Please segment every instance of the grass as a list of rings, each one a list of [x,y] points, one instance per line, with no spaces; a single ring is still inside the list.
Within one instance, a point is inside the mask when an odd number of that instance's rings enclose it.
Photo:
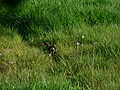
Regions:
[[[120,0],[61,0],[57,1],[53,0],[45,0],[47,1],[41,0],[42,1],[36,0],[31,0],[21,1],[19,0],[19,3],[9,4],[0,2],[1,6],[0,13],[0,90],[27,90],[25,89],[33,90],[37,90],[41,89],[44,90],[48,89],[59,90],[74,90],[72,89],[79,90],[83,89],[108,90],[119,90],[120,86],[120,73],[120,42],[119,37],[120,31],[119,33],[120,27],[120,15],[119,17],[120,9]],[[57,49],[56,57],[54,58],[48,55],[41,44],[44,40],[54,44]],[[77,42],[82,43],[81,45],[76,45]],[[81,37],[84,36],[84,38]]]

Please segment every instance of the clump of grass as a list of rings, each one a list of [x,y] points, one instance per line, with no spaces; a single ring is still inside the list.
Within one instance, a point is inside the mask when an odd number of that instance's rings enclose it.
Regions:
[[[0,83],[1,81],[0,88],[3,89],[71,89],[69,90],[76,89],[119,89],[120,78],[119,69],[120,46],[119,41],[119,28],[120,30],[119,23],[120,22],[119,15],[119,7],[120,2],[115,0],[58,0],[60,1],[51,0],[43,1],[45,0],[38,1],[40,0],[27,0],[20,3],[14,10],[6,8],[6,6],[2,5],[2,9],[0,9],[0,42]],[[57,51],[55,61],[53,57],[48,55],[48,53],[45,53],[41,44],[43,41],[47,41],[54,45]],[[79,45],[76,44],[78,41]],[[84,36],[84,38],[81,37]]]
[[[2,70],[1,75],[1,88],[4,89],[14,88],[17,89],[33,88],[35,89],[39,88],[44,89],[49,88],[58,89],[62,88],[63,89],[71,89],[75,88],[82,89],[94,89],[92,88],[101,89],[107,89],[114,88],[119,89],[119,85],[115,82],[120,82],[118,78],[119,76],[119,42],[119,38],[118,40],[119,34],[119,27],[114,25],[108,26],[100,25],[92,27],[88,26],[84,26],[79,29],[78,28],[73,30],[72,36],[68,33],[60,32],[62,31],[56,32],[52,32],[48,34],[47,35],[47,32],[45,38],[44,35],[39,38],[32,37],[33,41],[29,41],[30,47],[27,42],[22,41],[22,38],[16,32],[6,28],[4,29],[8,31],[1,32],[1,34],[0,38],[2,42],[0,44],[0,53],[2,53],[2,56],[0,56],[1,62],[0,61],[1,66],[0,69]],[[57,48],[57,56],[59,60],[57,61],[53,60],[48,54],[43,52],[41,43],[43,39],[48,41],[52,43],[55,43],[55,47]],[[79,45],[76,49],[76,41],[81,42],[81,36],[85,36],[84,37],[82,41],[83,45]],[[10,35],[14,33],[14,36]],[[55,37],[53,37],[56,36],[56,40]],[[36,43],[36,45],[33,44]],[[17,81],[17,86],[16,83]]]
[[[1,23],[6,23],[12,27],[16,27],[17,25],[17,28],[21,35],[22,34],[26,33],[27,38],[31,32],[36,33],[47,32],[52,31],[56,31],[56,29],[64,28],[80,27],[83,23],[87,23],[89,25],[96,25],[105,23],[106,24],[119,24],[120,22],[119,11],[120,13],[119,6],[120,6],[118,1],[112,0],[114,1],[110,0],[111,1],[105,0],[107,1],[91,0],[87,1],[79,0],[78,1],[72,0],[62,1],[64,0],[54,1],[56,0],[48,1],[43,1],[35,0],[37,1],[31,0],[25,0],[27,1],[22,1],[14,10],[14,12],[11,8],[10,12],[6,11],[9,9],[5,9],[4,5],[1,10]],[[34,28],[37,28],[35,27],[41,28],[43,31],[39,31],[35,32]],[[23,30],[20,29],[25,29],[25,31]],[[9,20],[9,24],[8,22]],[[24,33],[22,33],[23,31]],[[21,28],[22,27],[24,28]]]

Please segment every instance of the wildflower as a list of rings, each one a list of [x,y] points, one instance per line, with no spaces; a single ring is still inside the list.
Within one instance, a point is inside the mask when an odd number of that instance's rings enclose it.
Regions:
[[[82,36],[82,39],[86,37],[84,36]]]
[[[75,44],[78,46],[81,44],[78,42]]]

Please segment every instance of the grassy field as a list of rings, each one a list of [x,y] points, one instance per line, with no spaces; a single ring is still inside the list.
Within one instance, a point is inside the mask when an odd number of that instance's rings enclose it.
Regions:
[[[0,3],[0,90],[119,90],[120,88],[120,0],[17,0],[13,0],[13,2],[5,0],[1,0]],[[56,54],[55,58],[49,56],[42,44],[45,40],[50,43],[56,47]],[[79,45],[76,43],[81,43]]]

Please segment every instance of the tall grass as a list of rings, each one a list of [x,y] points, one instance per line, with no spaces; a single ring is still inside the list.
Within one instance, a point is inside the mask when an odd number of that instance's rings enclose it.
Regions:
[[[34,90],[43,89],[64,90],[68,90],[79,89],[77,90],[86,89],[100,89],[104,90],[108,89],[112,90],[114,89],[116,90],[120,88],[120,73],[119,67],[120,63],[119,59],[120,55],[120,42],[119,38],[120,38],[119,34],[120,26],[119,27],[120,19],[119,15],[120,11],[120,1],[116,0],[57,0],[59,1],[53,0],[22,0],[13,7],[13,4],[9,4],[0,2],[1,6],[0,13],[0,89],[3,90],[10,89],[17,90],[21,89],[25,90],[27,89]],[[57,48],[56,59],[48,55],[41,44],[44,41],[48,41]],[[76,44],[77,42],[82,44],[78,45]],[[84,36],[84,38],[81,37]]]

